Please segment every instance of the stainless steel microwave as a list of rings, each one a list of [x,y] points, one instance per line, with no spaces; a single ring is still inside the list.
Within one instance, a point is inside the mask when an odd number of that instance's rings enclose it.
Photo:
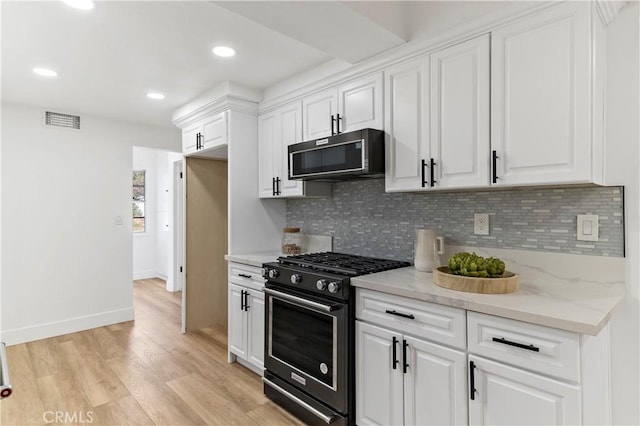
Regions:
[[[366,178],[379,178],[384,177],[385,160],[384,155],[384,132],[376,129],[364,129],[295,144],[288,146],[288,171],[289,179],[327,181],[336,181]]]

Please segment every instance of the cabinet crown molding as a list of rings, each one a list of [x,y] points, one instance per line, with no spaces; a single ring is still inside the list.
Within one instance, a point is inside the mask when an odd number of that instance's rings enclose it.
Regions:
[[[606,26],[610,23],[616,18],[620,11],[627,3],[627,1],[611,0],[595,0],[596,9],[604,25]]]
[[[254,89],[250,89],[233,82],[228,81],[206,92],[174,111],[172,122],[177,127],[182,128],[203,118],[208,115],[217,113],[227,110],[232,110],[254,115],[258,115],[258,103],[262,98],[262,92]]]

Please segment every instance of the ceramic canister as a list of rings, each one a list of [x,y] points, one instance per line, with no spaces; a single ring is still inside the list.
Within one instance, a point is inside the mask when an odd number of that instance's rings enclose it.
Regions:
[[[441,265],[440,255],[444,253],[444,238],[437,235],[436,231],[431,229],[416,229],[416,237],[414,263],[414,268],[420,271],[431,272],[433,269]]]

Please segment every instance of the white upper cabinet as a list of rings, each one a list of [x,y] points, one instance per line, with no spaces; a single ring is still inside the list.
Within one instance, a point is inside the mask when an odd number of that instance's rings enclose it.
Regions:
[[[421,165],[431,157],[429,143],[428,114],[429,100],[428,93],[429,58],[425,57],[414,61],[393,66],[385,70],[385,162],[385,187],[387,191],[415,190],[423,187],[425,168]]]
[[[202,127],[200,122],[193,124],[188,126],[182,129],[182,149],[184,155],[188,155],[196,151],[196,148],[199,147],[199,143],[201,135],[201,131]]]
[[[311,140],[335,134],[337,107],[337,94],[334,88],[329,90],[322,92],[303,98],[304,130],[304,140]]]
[[[493,161],[496,165],[494,180],[497,185],[576,183],[592,181],[592,145],[591,116],[592,98],[591,17],[589,5],[578,2],[569,2],[540,12],[492,32],[491,63],[491,144],[497,158]]]
[[[386,69],[385,117],[386,141],[386,191],[422,190],[445,188],[480,187],[489,185],[489,109],[490,105],[489,92],[490,75],[489,62],[489,36],[485,35],[441,50],[421,59]]]
[[[227,146],[228,142],[227,112],[223,111],[211,115],[187,126],[182,129],[182,141],[183,153],[185,156],[194,155],[200,155],[208,150],[210,151]]]
[[[303,98],[303,107],[304,141],[365,128],[383,129],[382,72],[371,75]]]
[[[300,100],[260,116],[259,121],[259,198],[266,198],[316,196],[330,196],[331,187],[329,183],[319,182],[309,182],[288,179],[288,146],[302,141],[302,106]]]
[[[218,147],[228,144],[227,131],[227,113],[223,111],[203,120],[202,125],[202,130],[203,136],[201,149],[206,149]]]
[[[383,129],[383,77],[381,72],[343,85],[338,87],[338,105],[339,123],[338,132],[343,133],[368,128]]]
[[[438,188],[486,187],[489,183],[490,124],[489,120],[490,98],[490,38],[488,34],[435,52],[431,55],[430,92],[431,108],[430,137],[431,158],[426,166],[429,175],[426,179],[430,187]]]

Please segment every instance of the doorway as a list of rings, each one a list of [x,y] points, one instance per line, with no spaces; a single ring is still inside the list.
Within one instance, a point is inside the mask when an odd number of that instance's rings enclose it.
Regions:
[[[182,300],[181,294],[184,280],[181,270],[184,248],[184,244],[178,239],[183,238],[184,206],[184,189],[182,183],[176,179],[176,173],[180,173],[183,163],[183,157],[181,153],[141,147],[133,147],[132,157],[133,179],[133,259],[132,263],[134,286],[147,285],[153,280],[154,291],[148,294],[160,296],[158,285],[164,293],[173,293],[173,297]],[[176,313],[177,317],[168,323],[181,323],[184,330],[184,323],[181,313]]]

